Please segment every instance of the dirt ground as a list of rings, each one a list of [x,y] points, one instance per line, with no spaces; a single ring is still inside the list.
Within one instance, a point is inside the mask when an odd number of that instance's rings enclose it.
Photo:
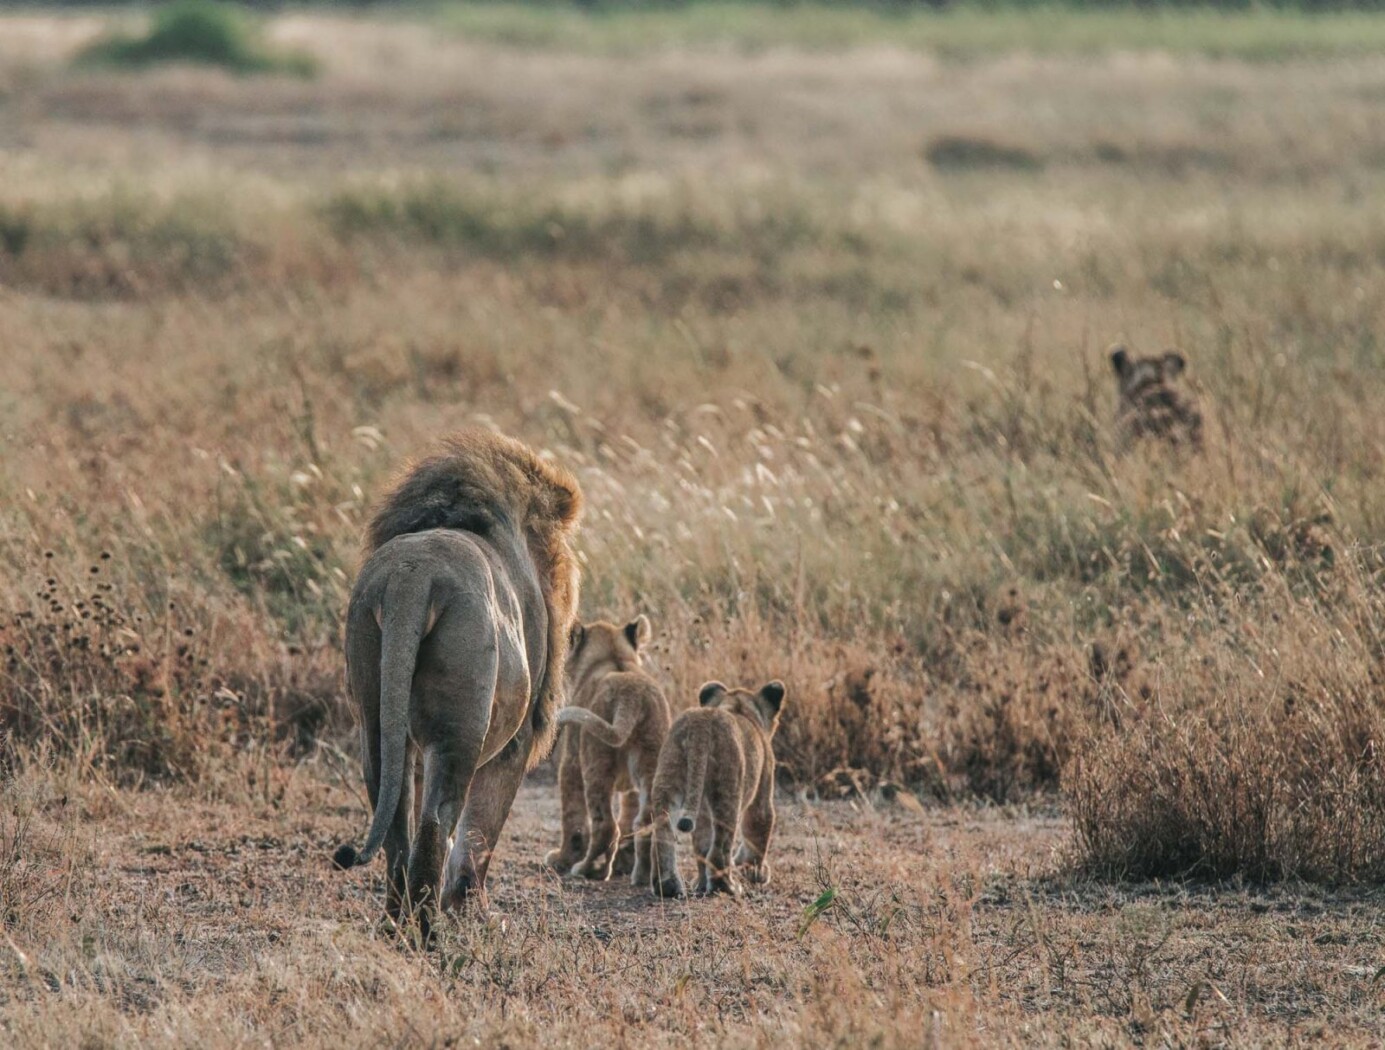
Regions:
[[[401,941],[378,916],[382,865],[344,875],[327,860],[338,842],[359,838],[367,817],[349,766],[311,762],[252,790],[259,798],[216,801],[163,791],[31,797],[36,824],[86,846],[80,870],[67,873],[60,908],[70,913],[45,944],[9,934],[12,976],[0,1013],[22,1045],[49,1045],[74,1022],[100,1046],[199,1030],[210,1017],[237,1045],[325,1041],[324,1009],[371,1045],[444,1045],[464,1032],[502,1041],[537,1024],[563,1046],[599,1028],[618,1042],[820,1046],[828,1038],[881,1045],[1065,1043],[1061,1018],[1081,1016],[1080,1043],[1182,1045],[1344,1043],[1375,1046],[1385,991],[1377,979],[1385,934],[1380,892],[1328,893],[1318,889],[1095,884],[1063,874],[1071,834],[1062,815],[1050,809],[916,806],[895,802],[782,800],[773,883],[740,899],[660,901],[622,881],[596,884],[555,877],[540,861],[557,836],[558,816],[551,774],[541,771],[523,787],[491,871],[489,911],[448,921],[433,953]],[[392,981],[431,1006],[402,1029],[390,1019]]]

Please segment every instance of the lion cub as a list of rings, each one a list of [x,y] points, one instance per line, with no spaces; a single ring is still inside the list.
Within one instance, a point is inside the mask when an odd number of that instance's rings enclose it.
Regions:
[[[1176,389],[1173,382],[1185,369],[1186,363],[1181,354],[1172,351],[1156,357],[1132,357],[1122,344],[1111,347],[1110,358],[1117,378],[1118,400],[1116,419],[1117,434],[1123,445],[1145,437],[1164,439],[1175,445],[1185,445],[1200,450],[1202,443],[1202,416],[1194,400]]]
[[[683,712],[674,723],[659,759],[653,790],[654,834],[654,875],[651,889],[659,897],[684,897],[686,890],[677,872],[673,829],[692,833],[699,874],[694,892],[741,894],[738,873],[754,883],[768,883],[771,874],[766,854],[774,828],[775,763],[772,742],[787,690],[782,682],[775,680],[756,691],[729,689],[720,682],[709,682],[699,691],[699,708]],[[732,862],[730,849],[738,837],[741,843]]]
[[[567,726],[559,773],[564,844],[545,859],[557,868],[570,861],[572,874],[594,879],[606,879],[615,871],[629,874],[636,885],[650,880],[650,836],[647,829],[651,821],[650,798],[659,752],[667,735],[671,718],[668,701],[659,686],[642,670],[640,652],[652,634],[648,618],[641,615],[622,628],[600,621],[572,629],[566,671],[573,702],[558,713],[558,726]],[[615,792],[622,798],[619,825],[612,812]]]

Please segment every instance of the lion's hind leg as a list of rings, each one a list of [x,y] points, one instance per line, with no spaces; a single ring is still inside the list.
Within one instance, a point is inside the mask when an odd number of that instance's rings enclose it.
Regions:
[[[425,942],[430,939],[445,846],[444,837],[436,820],[424,820],[414,841],[408,867],[408,905],[419,921],[421,931]]]
[[[527,722],[501,752],[478,770],[472,782],[452,849],[447,861],[441,904],[446,910],[457,910],[475,900],[485,907],[485,880],[491,858],[525,772],[532,739],[532,729]]]
[[[693,890],[694,895],[703,896],[712,892],[712,874],[710,863],[715,841],[715,826],[713,817],[710,811],[705,808],[698,814],[692,834],[693,847],[696,861],[697,877]]]
[[[432,745],[424,749],[424,794],[419,827],[408,868],[409,902],[418,914],[425,941],[431,934],[431,924],[439,899],[441,878],[449,834],[454,829],[475,775],[483,734],[478,734],[474,740],[465,737],[448,745]]]

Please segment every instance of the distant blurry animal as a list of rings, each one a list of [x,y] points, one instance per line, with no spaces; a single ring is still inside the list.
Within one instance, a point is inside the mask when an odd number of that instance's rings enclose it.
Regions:
[[[581,493],[573,476],[517,441],[479,429],[462,432],[444,441],[440,452],[411,468],[377,510],[367,534],[367,557],[349,601],[345,637],[349,689],[361,712],[363,772],[374,813],[364,849],[343,845],[333,858],[340,869],[364,864],[384,845],[387,861],[387,912],[397,920],[407,906],[418,910],[425,937],[436,906],[455,907],[482,891],[490,857],[523,775],[547,754],[553,738],[568,638],[578,601],[578,565],[568,544],[581,512]],[[423,793],[417,828],[412,830],[415,753],[423,757]]]
[[[648,885],[650,878],[651,793],[659,755],[671,722],[669,703],[659,685],[642,669],[640,653],[653,633],[648,618],[641,614],[622,628],[603,621],[574,626],[569,643],[567,675],[570,704],[558,713],[558,724],[565,727],[560,752],[559,786],[563,819],[563,845],[547,857],[548,864],[594,880],[627,873],[635,885]],[[613,812],[613,796],[619,796],[621,809],[619,825]]]
[[[652,892],[659,897],[683,897],[687,892],[677,871],[674,831],[692,832],[699,877],[694,889],[697,894],[740,893],[740,875],[755,883],[767,883],[771,877],[767,853],[775,822],[775,763],[772,742],[786,694],[785,685],[776,679],[754,692],[709,681],[699,692],[699,707],[683,712],[673,724],[659,760],[653,791],[654,831]],[[733,859],[730,851],[737,838],[741,842]]]
[[[1135,357],[1118,343],[1110,348],[1110,358],[1117,378],[1118,402],[1116,417],[1117,437],[1122,446],[1129,446],[1139,439],[1150,437],[1164,440],[1174,445],[1200,449],[1202,445],[1202,416],[1195,399],[1177,389],[1173,382],[1185,371],[1186,363],[1181,354],[1171,351],[1159,356]]]

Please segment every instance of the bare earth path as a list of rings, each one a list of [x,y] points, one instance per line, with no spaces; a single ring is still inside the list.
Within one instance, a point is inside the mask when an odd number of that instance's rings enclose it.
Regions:
[[[360,1045],[448,1045],[448,1039],[614,1045],[818,1045],[825,1040],[901,1045],[1017,1045],[1059,1041],[1070,1021],[1083,1042],[1298,1043],[1315,1035],[1372,1046],[1381,1017],[1384,926],[1378,893],[1092,885],[1062,874],[1069,831],[1057,812],[784,800],[772,884],[742,899],[663,903],[623,883],[593,884],[555,878],[539,862],[559,827],[553,786],[541,780],[525,785],[492,870],[490,914],[448,923],[431,954],[400,943],[377,918],[381,872],[342,874],[329,869],[330,850],[365,827],[354,785],[312,764],[293,772],[274,769],[254,800],[198,801],[181,792],[52,794],[31,800],[36,842],[75,838],[76,868],[49,871],[55,890],[11,926],[8,969],[0,983],[0,1021],[21,1045],[63,1045],[76,1031],[98,1033],[97,1043],[177,1043],[219,1032],[227,1045],[329,1044],[347,1038]],[[836,900],[810,923],[811,904],[830,888]]]

